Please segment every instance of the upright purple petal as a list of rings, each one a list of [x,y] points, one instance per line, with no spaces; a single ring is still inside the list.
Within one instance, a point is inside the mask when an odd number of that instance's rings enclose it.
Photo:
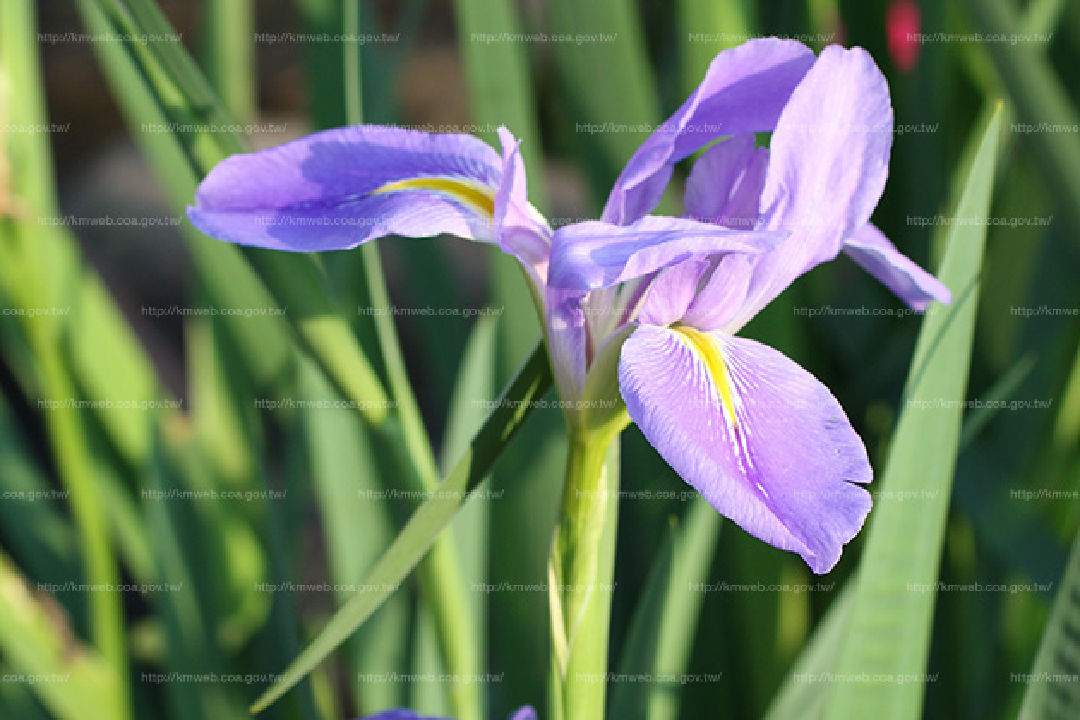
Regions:
[[[951,293],[941,282],[901,253],[876,226],[868,222],[845,241],[844,252],[861,267],[880,281],[910,307],[919,312],[924,311],[934,299],[945,304],[951,302]]]
[[[672,116],[644,142],[631,158],[617,180],[604,209],[603,220],[618,224],[631,224],[656,207],[670,179],[673,165],[716,139],[726,135],[771,131],[793,90],[814,62],[813,52],[797,41],[763,37],[722,52],[713,60],[701,84]]]
[[[684,323],[693,327],[707,331],[727,328],[743,306],[752,276],[755,261],[749,256],[732,254],[722,258],[693,299],[682,318]]]
[[[523,706],[517,710],[510,716],[509,720],[537,720],[537,714],[534,708],[530,706]]]
[[[892,140],[893,116],[887,83],[871,57],[863,48],[845,49],[836,45],[827,47],[792,94],[781,115],[771,139],[769,164],[760,206],[770,226],[793,229],[815,242],[806,251],[807,258],[820,262],[836,257],[844,240],[867,222],[884,189]]]
[[[668,267],[660,271],[649,285],[637,318],[640,322],[653,325],[665,326],[682,319],[697,293],[699,281],[710,267],[710,261],[703,259],[692,259]],[[739,257],[732,255],[727,258]]]
[[[503,163],[503,180],[495,198],[494,207],[495,235],[503,251],[516,257],[530,270],[539,285],[545,281],[551,246],[551,230],[546,220],[528,201],[525,169],[519,149],[519,143],[505,127],[500,127],[498,132],[502,149]]]
[[[750,229],[756,227],[759,217],[759,205],[768,163],[768,149],[756,148],[753,134],[738,135],[709,147],[695,163],[687,180],[684,201],[687,215],[693,219],[739,229]]]
[[[588,221],[559,228],[555,233],[548,281],[551,286],[585,291],[606,287],[649,274],[670,265],[694,258],[702,258],[730,253],[762,253],[774,247],[780,236],[776,233],[730,229],[682,218],[647,216],[626,227],[599,221]]]
[[[733,324],[740,327],[802,274],[818,264],[835,258],[848,238],[866,224],[879,199],[885,183],[892,138],[892,110],[886,81],[865,49],[828,46],[795,90],[781,115],[771,139],[767,174],[761,198],[762,229],[787,231],[787,237],[775,251],[757,261],[746,302]]]
[[[750,533],[774,546],[800,554],[815,573],[828,572],[838,560],[843,546],[860,530],[872,504],[869,493],[857,484],[870,482],[872,473],[864,447],[835,398],[813,376],[775,350],[751,340],[715,333],[703,333],[684,326],[665,328],[643,325],[623,344],[619,372],[620,387],[630,415],[663,458],[716,509]]]
[[[345,249],[384,235],[422,237],[448,233],[471,239],[490,240],[495,198],[503,172],[500,156],[485,143],[469,135],[433,134],[382,126],[354,126],[320,132],[267,150],[233,156],[219,163],[203,181],[187,214],[195,226],[207,234],[234,243],[301,252]]]

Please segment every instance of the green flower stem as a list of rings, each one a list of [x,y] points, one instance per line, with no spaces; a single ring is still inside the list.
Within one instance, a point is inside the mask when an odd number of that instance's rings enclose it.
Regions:
[[[604,717],[609,623],[616,535],[618,487],[618,431],[571,433],[567,459],[562,514],[555,533],[549,567],[549,592],[552,640],[551,717],[557,720],[591,720]]]

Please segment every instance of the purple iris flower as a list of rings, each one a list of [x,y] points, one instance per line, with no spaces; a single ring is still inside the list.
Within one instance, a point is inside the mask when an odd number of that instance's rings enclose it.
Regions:
[[[947,289],[897,250],[868,220],[884,188],[892,137],[892,111],[886,81],[865,50],[829,46],[818,57],[795,40],[757,39],[718,54],[695,93],[631,157],[611,193],[601,219],[553,229],[527,199],[523,164],[512,134],[500,128],[501,156],[480,140],[465,135],[433,135],[386,127],[360,126],[327,131],[262,152],[231,157],[217,166],[202,183],[188,217],[204,232],[230,242],[303,252],[348,248],[383,235],[418,237],[447,233],[496,244],[523,263],[546,321],[545,336],[562,400],[589,405],[597,389],[616,382],[631,418],[667,462],[717,510],[766,543],[800,554],[815,573],[827,572],[862,525],[872,503],[864,486],[873,477],[864,446],[829,390],[781,352],[734,334],[803,272],[844,252],[916,310],[951,299]],[[688,176],[684,195],[686,215],[680,218],[651,215],[671,179],[674,164],[705,148]],[[569,409],[570,429],[587,422],[584,410]],[[768,148],[757,146],[755,133],[772,133]]]
[[[360,720],[448,720],[450,719],[430,718],[425,718],[418,715],[413,711],[405,709],[394,709],[384,711]],[[529,706],[523,706],[510,715],[509,720],[537,720],[537,715],[535,710]]]

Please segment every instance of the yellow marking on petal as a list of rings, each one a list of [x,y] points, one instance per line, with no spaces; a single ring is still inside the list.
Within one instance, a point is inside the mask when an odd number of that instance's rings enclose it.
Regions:
[[[717,390],[724,411],[734,430],[738,431],[738,422],[735,405],[735,400],[732,390],[730,374],[721,349],[717,341],[708,334],[686,325],[676,324],[671,329],[681,336],[699,356],[705,365],[713,385]]]
[[[409,190],[429,190],[446,195],[476,210],[490,220],[494,215],[495,192],[482,184],[450,177],[422,176],[388,183],[372,191],[372,195]]]

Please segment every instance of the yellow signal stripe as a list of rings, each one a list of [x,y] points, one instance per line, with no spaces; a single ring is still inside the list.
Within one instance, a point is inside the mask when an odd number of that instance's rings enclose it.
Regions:
[[[428,176],[405,179],[388,183],[372,191],[372,195],[411,190],[431,190],[448,196],[476,210],[481,214],[490,219],[494,216],[495,192],[489,188],[480,184],[451,177]]]
[[[729,420],[734,430],[738,431],[738,419],[736,414],[735,399],[732,390],[730,374],[722,352],[717,341],[708,334],[686,325],[677,324],[670,328],[683,338],[704,362],[713,385],[717,389],[723,409]]]

